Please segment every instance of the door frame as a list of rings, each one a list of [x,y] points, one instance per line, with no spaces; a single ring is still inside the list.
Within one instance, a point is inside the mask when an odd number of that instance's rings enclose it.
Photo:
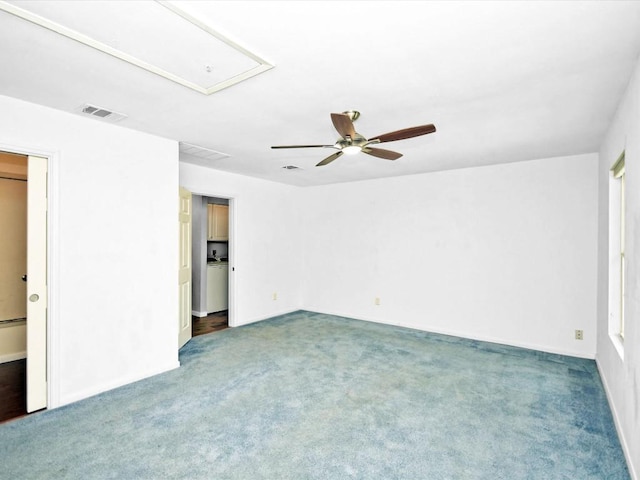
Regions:
[[[193,194],[188,190],[183,187],[179,187],[179,211],[178,215],[179,225],[179,261],[178,278],[179,306],[178,349],[181,349],[192,337],[192,300],[193,296],[192,265],[193,236],[192,232],[193,216]],[[187,228],[185,232],[185,225]],[[185,293],[185,286],[187,290]]]
[[[35,147],[0,143],[0,150],[22,155],[43,157],[47,159],[47,225],[46,229],[47,245],[47,321],[46,344],[47,380],[47,410],[60,406],[59,369],[60,362],[59,353],[60,340],[58,307],[59,301],[59,245],[57,240],[59,231],[59,216],[58,207],[59,203],[58,174],[59,156],[58,152]]]
[[[229,201],[229,231],[228,254],[229,261],[228,286],[228,323],[229,327],[233,327],[237,326],[236,317],[236,303],[235,299],[236,295],[235,279],[236,249],[236,214],[238,202],[238,196],[230,194],[213,193],[209,191],[204,192],[199,189],[194,189],[188,185],[179,184],[180,187],[188,189],[194,195],[224,199]]]

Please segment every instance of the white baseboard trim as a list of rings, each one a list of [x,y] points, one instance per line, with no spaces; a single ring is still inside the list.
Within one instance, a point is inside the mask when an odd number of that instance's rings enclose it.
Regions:
[[[632,480],[640,480],[632,462],[632,458],[630,454],[630,451],[622,430],[618,412],[612,399],[611,392],[606,378],[603,373],[598,357],[596,355],[596,364],[606,395],[610,409],[611,410],[618,437],[621,445]]]
[[[550,348],[545,346],[529,343],[513,342],[509,342],[504,339],[489,336],[477,335],[469,335],[468,333],[455,330],[424,328],[413,324],[409,324],[401,322],[396,322],[373,318],[367,318],[347,313],[315,310],[311,309],[303,308],[303,310],[348,318],[375,323],[402,327],[426,332],[451,336],[467,339],[499,344],[549,353],[593,360],[595,359],[595,353],[586,354],[579,352]]]
[[[192,310],[192,316],[196,316],[197,317],[202,318],[207,316],[207,312],[204,312]]]
[[[8,354],[0,355],[0,364],[14,361],[24,359],[26,358],[26,351],[21,351],[23,352],[19,352]]]
[[[236,323],[233,325],[228,325],[231,327],[238,327],[255,323],[273,318],[279,316],[299,311],[302,310],[299,308],[295,308],[289,309],[283,311],[275,312],[265,316],[254,317],[254,318],[244,321],[240,323]]]
[[[116,380],[91,387],[91,388],[65,395],[60,395],[60,402],[54,408],[73,403],[122,386],[142,380],[180,367],[178,360],[170,364],[160,368],[155,369],[129,376],[120,378]]]

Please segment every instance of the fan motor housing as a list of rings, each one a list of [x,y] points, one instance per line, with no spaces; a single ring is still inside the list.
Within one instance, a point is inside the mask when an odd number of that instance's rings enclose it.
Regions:
[[[342,149],[346,147],[353,146],[362,148],[369,142],[366,138],[361,135],[356,133],[356,135],[352,138],[348,136],[345,138],[340,138],[335,144],[336,148]]]

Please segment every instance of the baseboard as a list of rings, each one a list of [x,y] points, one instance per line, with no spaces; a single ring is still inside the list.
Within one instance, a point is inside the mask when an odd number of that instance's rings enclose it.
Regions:
[[[597,355],[595,360],[599,375],[603,384],[609,406],[613,417],[616,430],[626,461],[629,471],[632,480],[640,480],[632,462],[629,447],[623,434],[619,417],[618,412],[612,399],[611,392],[606,378],[603,374],[603,372]]]
[[[197,317],[202,318],[207,316],[207,312],[203,312],[192,310],[192,316],[193,316]]]
[[[327,311],[310,310],[304,309],[308,311],[337,316],[375,323],[395,326],[432,333],[445,335],[497,344],[522,348],[560,355],[595,360],[595,354],[586,354],[579,352],[557,349],[531,343],[517,342],[508,342],[503,339],[495,337],[479,335],[469,335],[468,333],[455,330],[443,329],[422,328],[418,326],[401,322],[394,322],[373,318],[369,318],[352,315],[348,313]]]
[[[175,369],[180,367],[179,361],[176,361],[163,367],[127,377],[120,378],[114,381],[101,384],[85,390],[73,393],[69,395],[61,395],[60,399],[60,403],[55,406],[56,408],[65,405],[79,401],[120,387]]]
[[[255,317],[246,321],[232,325],[228,325],[231,327],[238,327],[251,324],[283,315],[285,315],[302,310],[299,308],[294,308],[283,311],[277,312],[273,312],[270,314],[265,316]]]
[[[520,348],[553,354],[577,358],[581,358],[591,360],[595,360],[595,353],[590,353],[586,354],[582,352],[578,352],[570,350],[551,348],[546,346],[533,343],[505,341],[505,339],[489,336],[478,335],[470,336],[465,333],[457,331],[439,330],[428,330],[436,333],[474,340]],[[406,326],[409,328],[417,328],[414,326]]]
[[[24,359],[26,358],[26,351],[21,351],[23,352],[18,352],[10,354],[0,355],[0,364],[14,361]]]

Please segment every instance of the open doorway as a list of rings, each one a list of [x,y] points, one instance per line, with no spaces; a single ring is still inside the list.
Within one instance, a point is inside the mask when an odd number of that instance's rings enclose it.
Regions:
[[[26,415],[26,319],[27,315],[26,300],[27,246],[27,178],[28,156],[6,152],[0,152],[0,340],[0,413],[0,422]]]
[[[47,407],[47,307],[48,303],[47,270],[47,188],[48,158],[34,156],[3,150],[0,154],[0,399],[0,421],[5,421]]]
[[[229,216],[230,203],[229,199],[205,195],[193,194],[192,199],[192,242],[192,336],[206,334],[222,330],[229,326],[229,290],[230,270],[229,263],[230,225]]]

